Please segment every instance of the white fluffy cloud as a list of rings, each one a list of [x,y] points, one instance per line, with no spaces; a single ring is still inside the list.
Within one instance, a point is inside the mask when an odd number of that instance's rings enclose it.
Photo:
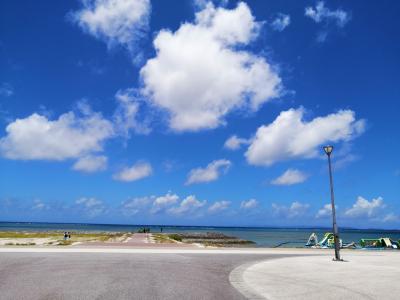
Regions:
[[[111,47],[117,44],[121,44],[131,51],[135,48],[134,44],[147,28],[149,16],[151,9],[150,4],[150,0],[82,0],[83,8],[72,14],[73,19],[84,31],[105,42]]]
[[[332,212],[332,208],[331,204],[326,204],[320,209],[319,209],[316,215],[316,218],[321,218],[331,216]],[[335,206],[336,208],[337,211],[337,206]]]
[[[150,204],[152,200],[152,197],[139,197],[135,198],[129,199],[123,202],[122,201],[121,207],[122,213],[127,216],[131,216],[135,215]]]
[[[247,209],[252,209],[257,207],[259,203],[258,202],[256,199],[248,199],[250,200],[245,200],[241,202],[240,208],[242,209],[249,210]]]
[[[335,113],[322,117],[318,117],[308,122],[303,120],[305,112],[303,108],[299,108],[281,112],[279,116],[275,119],[273,123],[259,127],[245,155],[249,164],[269,166],[277,162],[297,158],[312,158],[317,156],[321,151],[319,148],[324,144],[330,142],[350,141],[362,133],[365,129],[365,120],[356,120],[354,111],[348,110],[341,110]]]
[[[166,195],[155,198],[153,204],[152,203],[151,213],[156,214],[170,206],[177,203],[179,199],[179,196],[170,192],[169,191]]]
[[[370,201],[360,196],[359,196],[356,201],[351,208],[347,209],[344,214],[347,217],[357,218],[362,217],[367,217],[369,218],[374,217],[387,205],[385,205],[382,197],[375,198]]]
[[[150,164],[146,162],[138,162],[133,165],[134,166],[128,167],[126,167],[121,170],[113,175],[114,180],[129,182],[135,181],[149,176],[153,173],[152,168]]]
[[[300,183],[304,182],[307,178],[307,174],[304,173],[299,170],[295,169],[287,169],[282,175],[275,179],[271,181],[271,184],[276,185],[291,185]]]
[[[325,7],[324,1],[320,1],[316,4],[315,8],[310,6],[305,8],[305,15],[313,20],[317,23],[325,22],[329,22],[331,21],[335,22],[337,26],[342,27],[350,20],[350,14],[345,11],[340,9],[334,10],[330,10],[329,8]]]
[[[245,3],[241,2],[235,9],[216,8],[209,2],[203,10],[196,13],[195,23],[183,23],[177,31],[160,30],[154,41],[154,46],[156,50],[156,57],[147,61],[140,73],[144,84],[142,93],[147,96],[152,104],[168,112],[170,128],[176,131],[192,131],[215,128],[225,123],[225,115],[236,109],[257,110],[262,104],[274,98],[279,96],[281,79],[266,60],[247,51],[238,49],[251,43],[258,34],[260,24],[256,22],[249,8]]]
[[[149,122],[146,120],[139,120],[138,118],[140,106],[140,98],[135,89],[127,89],[123,90],[119,90],[115,96],[117,103],[117,107],[113,117],[116,130],[119,134],[129,139],[132,131],[137,134],[148,134],[151,130],[149,126]]]
[[[276,18],[275,18],[271,24],[272,28],[277,31],[283,31],[286,27],[290,25],[290,16],[286,14],[279,13]]]
[[[167,212],[174,215],[191,214],[193,214],[197,212],[197,210],[205,206],[207,202],[206,200],[201,201],[197,199],[194,195],[190,195],[183,200],[182,201],[178,206],[170,208]]]
[[[213,161],[204,168],[197,168],[190,171],[186,182],[186,186],[191,184],[209,182],[217,180],[222,173],[226,173],[230,167],[232,163],[228,160],[224,159],[219,159],[221,160],[217,160]]]
[[[212,214],[218,213],[227,209],[228,209],[231,203],[230,201],[217,201],[208,208],[208,212]]]
[[[305,204],[295,201],[288,207],[289,206],[279,205],[274,203],[272,204],[272,208],[274,212],[274,214],[281,217],[290,218],[294,218],[302,216],[307,212],[310,206],[309,204]]]
[[[72,168],[75,170],[84,172],[89,173],[105,170],[107,167],[107,162],[108,160],[106,156],[100,155],[99,156],[93,155],[88,155],[80,158],[76,161]]]
[[[35,113],[28,117],[23,119],[18,119],[11,123],[6,128],[6,136],[0,139],[0,154],[5,157],[10,159],[33,160],[61,160],[79,158],[95,153],[102,152],[104,141],[113,136],[114,132],[112,123],[102,117],[101,113],[95,113],[87,109],[80,116],[72,112],[62,114],[57,120],[50,120],[45,116]]]
[[[90,217],[95,217],[106,212],[107,211],[106,207],[103,203],[102,201],[92,197],[91,198],[83,197],[75,201],[75,204],[81,209]]]
[[[221,7],[225,7],[229,2],[229,0],[193,0],[195,7],[200,10],[204,9],[210,2],[215,4],[216,6]]]
[[[247,139],[237,137],[239,136],[233,135],[226,140],[224,144],[224,148],[231,150],[236,150],[240,149],[242,145],[246,145],[250,143],[251,142]]]

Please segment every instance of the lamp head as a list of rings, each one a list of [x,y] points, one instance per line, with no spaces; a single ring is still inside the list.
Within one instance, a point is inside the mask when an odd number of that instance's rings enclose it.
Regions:
[[[333,146],[329,145],[328,146],[324,146],[323,148],[325,152],[328,156],[331,155],[331,154],[333,150]]]

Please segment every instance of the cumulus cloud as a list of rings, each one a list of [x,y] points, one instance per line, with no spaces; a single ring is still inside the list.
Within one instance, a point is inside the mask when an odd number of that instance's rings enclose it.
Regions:
[[[217,201],[208,208],[208,212],[212,214],[218,213],[227,209],[228,209],[231,203],[230,201]]]
[[[89,173],[105,170],[107,167],[107,162],[108,160],[106,156],[101,155],[97,156],[93,155],[88,155],[80,158],[76,161],[72,168],[75,170],[84,172]]]
[[[251,142],[247,139],[237,137],[239,136],[233,135],[227,139],[224,144],[224,148],[231,150],[236,150],[240,149],[242,145],[246,145],[250,143]]]
[[[153,204],[152,203],[151,213],[154,214],[158,213],[163,210],[172,205],[177,203],[179,199],[179,196],[170,192],[169,191],[166,195],[155,198]]]
[[[115,96],[117,107],[112,117],[108,119],[104,118],[101,113],[93,111],[85,100],[78,102],[73,110],[63,114],[56,118],[52,117],[53,114],[42,108],[40,113],[34,113],[28,117],[10,121],[5,130],[6,135],[0,138],[0,156],[10,159],[19,160],[50,160],[61,161],[69,159],[76,160],[72,167],[73,170],[89,173],[106,170],[108,158],[102,154],[105,143],[108,139],[119,137],[130,138],[132,133],[141,134],[147,134],[151,131],[148,120],[138,119],[140,101],[135,90],[131,89],[117,91]]]
[[[331,204],[326,204],[320,209],[319,209],[316,215],[316,218],[322,218],[327,217],[332,215],[332,208]],[[336,208],[337,211],[337,206],[335,206]]]
[[[229,0],[193,0],[194,4],[194,5],[198,10],[202,10],[207,7],[207,6],[210,2],[215,4],[216,6],[220,7],[224,7],[228,4]]]
[[[197,168],[190,171],[187,179],[186,184],[187,185],[198,183],[202,183],[214,181],[218,179],[220,175],[227,172],[231,165],[230,161],[225,159],[222,159],[213,161],[204,168]]]
[[[122,45],[132,52],[135,48],[135,43],[143,34],[147,29],[149,17],[151,9],[150,0],[81,0],[83,7],[81,10],[71,13],[72,20],[78,24],[85,32],[107,43],[109,48],[118,44]]]
[[[205,206],[207,202],[206,200],[201,201],[197,199],[194,195],[190,195],[183,200],[182,201],[178,206],[170,208],[167,212],[174,215],[191,214],[193,214],[197,212],[197,210]]]
[[[317,157],[321,151],[320,147],[326,143],[332,142],[349,141],[363,133],[365,129],[365,120],[356,120],[354,112],[350,110],[341,110],[335,113],[322,117],[318,117],[310,121],[303,120],[305,112],[303,108],[299,108],[281,112],[279,116],[275,119],[273,123],[259,127],[245,155],[249,163],[253,165],[260,165],[269,166],[277,162],[293,159],[308,158]]]
[[[350,19],[350,14],[345,11],[340,9],[334,10],[328,9],[330,8],[325,7],[325,3],[323,1],[319,1],[314,8],[310,6],[305,8],[305,16],[310,18],[317,23],[326,22],[335,22],[337,26],[341,27],[345,26]]]
[[[304,182],[307,178],[307,174],[304,173],[299,170],[295,169],[287,169],[282,175],[271,181],[271,184],[276,185],[292,185]]]
[[[386,205],[385,205],[382,197],[375,198],[370,201],[360,196],[359,196],[356,201],[351,208],[347,209],[344,214],[347,217],[356,218],[369,217],[367,218],[375,217],[382,209],[386,207]]]
[[[91,198],[83,197],[81,198],[76,200],[75,203],[78,207],[79,208],[83,210],[89,217],[95,217],[102,214],[106,212],[106,207],[103,203],[102,201],[92,197]]]
[[[289,218],[294,218],[302,216],[307,212],[310,206],[309,204],[305,204],[295,201],[288,207],[289,206],[280,205],[273,203],[272,206],[273,211],[275,215],[282,217]]]
[[[290,25],[290,20],[291,20],[289,15],[281,13],[279,13],[276,18],[275,18],[271,24],[271,26],[274,30],[279,31],[283,31],[284,29]]]
[[[135,215],[150,204],[152,200],[152,197],[138,197],[136,198],[132,198],[122,202],[121,207],[122,213],[127,216],[131,216]]]
[[[248,199],[250,200],[245,200],[241,202],[240,208],[242,209],[249,210],[247,209],[252,209],[257,207],[259,203],[258,202],[256,199]]]
[[[108,139],[114,135],[113,126],[111,122],[103,118],[101,114],[93,112],[86,106],[86,110],[78,114],[71,112],[63,114],[56,120],[50,120],[45,116],[35,113],[26,118],[18,119],[11,123],[6,128],[6,135],[0,139],[0,154],[8,159],[35,160],[58,160],[73,159],[80,158],[95,153],[102,152],[104,141]]]
[[[260,23],[256,22],[249,8],[245,3],[240,2],[235,9],[216,8],[212,3],[208,3],[203,10],[196,13],[196,17],[194,23],[183,23],[177,31],[161,30],[155,38],[154,45],[156,52],[156,56],[148,61],[140,72],[144,86],[141,92],[149,98],[150,103],[166,111],[169,117],[169,127],[176,131],[195,131],[215,128],[225,123],[225,116],[236,109],[256,111],[264,103],[280,95],[281,79],[265,58],[253,54],[244,50],[243,46],[249,45],[258,35]]]
[[[150,164],[146,162],[138,162],[133,165],[134,166],[129,167],[125,167],[121,170],[113,175],[113,179],[120,181],[129,182],[130,182],[142,179],[149,176],[153,173],[152,168]]]
[[[126,89],[124,90],[120,90],[116,93],[115,97],[117,102],[117,107],[113,117],[116,130],[119,134],[127,138],[131,137],[131,132],[138,134],[149,134],[151,130],[149,126],[149,120],[139,120],[140,96],[135,89]]]

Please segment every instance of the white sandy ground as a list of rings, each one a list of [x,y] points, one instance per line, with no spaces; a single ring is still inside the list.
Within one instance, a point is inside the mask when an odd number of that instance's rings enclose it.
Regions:
[[[332,252],[319,256],[290,257],[264,261],[247,265],[242,265],[231,272],[230,277],[231,284],[239,290],[247,299],[305,299],[309,300],[322,299],[400,299],[400,251],[343,251],[344,262],[338,262],[332,261]]]
[[[35,243],[35,245],[44,245],[50,243],[48,242],[53,242],[57,241],[55,239],[47,238],[17,238],[13,239],[1,238],[0,241],[0,246],[4,246],[8,244],[24,244]]]
[[[56,243],[60,240],[61,240],[62,235],[60,233],[60,237],[58,239],[53,237],[51,238],[0,238],[0,246],[5,246],[13,244],[14,245],[20,244],[21,245],[29,245],[30,243],[34,243],[34,245],[39,246],[48,246],[50,242],[51,243]],[[126,242],[130,239],[129,235],[122,235],[124,236],[119,236],[111,239],[111,240],[106,242]],[[85,241],[77,241],[79,242],[75,242],[71,245],[77,245]]]

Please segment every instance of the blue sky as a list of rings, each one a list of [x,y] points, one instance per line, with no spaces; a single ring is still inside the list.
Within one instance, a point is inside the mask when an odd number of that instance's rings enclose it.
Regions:
[[[398,155],[400,126],[398,121],[400,88],[398,73],[400,62],[399,19],[400,5],[394,1],[369,2],[351,1],[226,1],[99,0],[91,1],[1,1],[0,13],[0,221],[96,222],[104,223],[261,226],[329,226],[330,220],[327,162],[321,147],[326,144],[334,144],[334,178],[339,225],[357,227],[399,228],[400,162]]]

